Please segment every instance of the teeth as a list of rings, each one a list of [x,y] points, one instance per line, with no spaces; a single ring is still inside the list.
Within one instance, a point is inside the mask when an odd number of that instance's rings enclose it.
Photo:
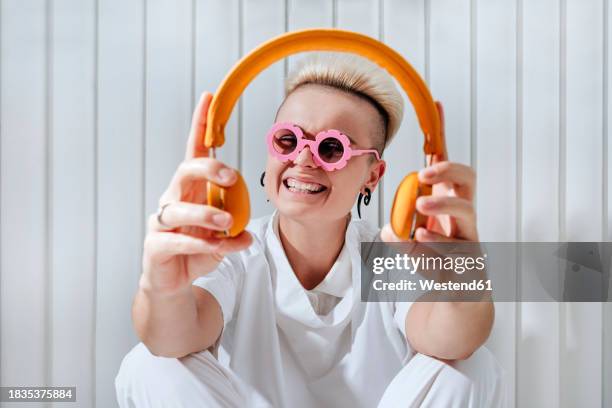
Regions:
[[[288,179],[287,180],[287,184],[289,188],[303,192],[316,192],[320,191],[324,189],[324,186],[318,184],[306,183],[300,182],[294,179],[290,178]]]

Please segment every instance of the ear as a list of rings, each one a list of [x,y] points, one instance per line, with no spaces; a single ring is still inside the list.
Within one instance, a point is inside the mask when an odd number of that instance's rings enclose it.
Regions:
[[[386,170],[386,162],[383,160],[370,164],[368,178],[366,179],[365,186],[369,188],[373,192]]]

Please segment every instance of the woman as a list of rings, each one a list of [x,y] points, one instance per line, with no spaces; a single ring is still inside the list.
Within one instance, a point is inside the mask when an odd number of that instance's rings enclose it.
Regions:
[[[252,220],[245,232],[232,239],[213,238],[215,231],[225,230],[232,221],[228,213],[202,204],[205,196],[203,180],[209,179],[221,185],[231,185],[236,179],[234,170],[210,157],[195,143],[196,133],[203,130],[211,96],[204,93],[195,111],[186,157],[160,201],[161,212],[151,216],[144,247],[143,271],[133,307],[134,324],[141,341],[124,359],[115,383],[121,407],[265,406],[284,407],[463,406],[500,406],[503,401],[502,373],[496,361],[482,345],[490,333],[493,320],[493,303],[361,302],[359,296],[359,242],[376,240],[376,228],[350,215],[358,193],[368,195],[375,191],[387,165],[380,157],[398,129],[403,113],[403,101],[388,73],[366,59],[346,54],[320,54],[306,59],[286,80],[286,94],[269,135],[269,153],[262,181],[269,199],[276,209],[273,215]],[[418,210],[437,219],[431,230],[419,229],[416,235],[418,241],[478,240],[473,203],[475,176],[471,168],[436,157],[433,165],[419,173],[421,181],[434,185],[434,197],[418,199]],[[300,136],[310,140],[331,129],[348,136],[353,149],[366,150],[350,158],[341,169],[331,169],[324,164],[342,147],[333,139],[323,149],[297,148]],[[229,365],[221,364],[216,357],[220,342],[229,357]],[[384,241],[397,240],[387,224],[380,234]]]

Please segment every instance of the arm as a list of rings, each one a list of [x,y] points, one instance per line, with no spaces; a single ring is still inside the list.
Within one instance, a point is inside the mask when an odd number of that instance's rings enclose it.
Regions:
[[[213,95],[204,92],[194,112],[184,161],[180,163],[168,187],[159,200],[160,213],[151,214],[143,248],[143,271],[132,307],[132,319],[138,336],[154,356],[181,357],[193,352],[203,350],[214,344],[220,335],[224,322],[220,304],[210,292],[192,284],[198,279],[210,276],[228,254],[247,248],[251,242],[251,235],[245,231],[235,237],[218,239],[215,232],[227,230],[234,220],[228,212],[206,205],[206,181],[210,180],[221,186],[227,187],[233,185],[237,178],[235,171],[217,160],[208,156],[208,151],[198,144],[198,135],[204,132],[208,108]],[[232,301],[226,299],[226,305]]]
[[[487,340],[492,328],[494,319],[494,307],[492,302],[414,302],[406,316],[406,327],[407,339],[413,349],[418,352],[427,355],[446,360],[466,359]]]
[[[412,348],[418,352],[444,360],[465,359],[486,341],[491,331],[494,319],[494,307],[492,301],[476,302],[432,302],[420,301],[414,303],[406,315],[405,323],[406,337]],[[448,161],[448,155],[445,148],[443,153],[433,155],[431,165],[419,172],[419,182],[432,185],[432,195],[418,198],[416,208],[419,213],[428,217],[427,228],[420,227],[416,230],[415,239],[419,242],[479,242],[475,210],[473,201],[476,184],[476,174],[473,169],[465,165]],[[389,242],[399,241],[388,224],[381,231],[382,240]],[[445,142],[444,119],[444,112],[441,104],[437,102],[441,126],[441,137]]]
[[[179,358],[188,354],[206,349],[213,345],[221,333],[223,326],[223,319],[220,305],[211,293],[199,287],[193,285],[170,294],[160,293],[147,289],[146,285],[141,285],[133,301],[132,317],[138,336],[141,340],[153,354],[158,356]]]

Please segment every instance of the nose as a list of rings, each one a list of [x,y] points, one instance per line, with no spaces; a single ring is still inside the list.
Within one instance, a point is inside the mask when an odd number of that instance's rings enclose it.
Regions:
[[[310,146],[305,146],[303,150],[297,156],[294,161],[295,164],[306,167],[310,167],[314,168],[318,167],[315,161],[311,149],[310,151]]]

